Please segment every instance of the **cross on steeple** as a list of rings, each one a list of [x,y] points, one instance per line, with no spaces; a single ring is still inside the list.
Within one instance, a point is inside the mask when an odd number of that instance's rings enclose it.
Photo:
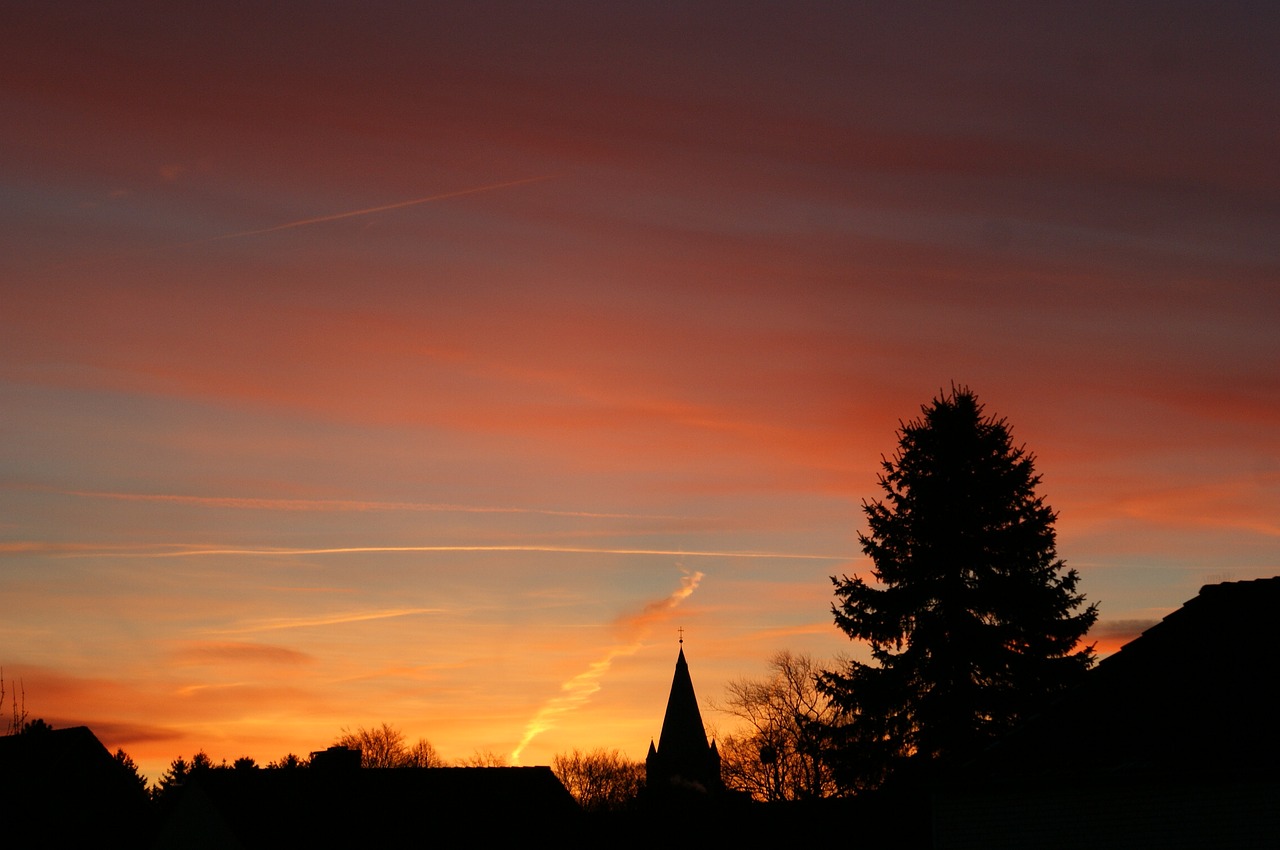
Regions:
[[[709,744],[694,691],[687,661],[680,646],[659,740],[656,745],[652,741],[646,761],[646,787],[649,793],[660,798],[678,799],[689,794],[691,789],[698,788],[702,794],[717,794],[724,791],[719,752],[714,743]],[[681,626],[678,630],[681,645],[685,629]]]

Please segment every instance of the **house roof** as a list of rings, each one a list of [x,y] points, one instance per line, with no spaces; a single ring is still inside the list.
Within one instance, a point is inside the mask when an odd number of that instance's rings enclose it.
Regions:
[[[100,844],[106,836],[120,837],[132,834],[139,826],[146,812],[146,796],[134,777],[119,763],[87,727],[81,726],[54,730],[50,729],[0,737],[0,800],[4,809],[26,823],[40,824],[39,842],[54,844],[87,841]]]
[[[1097,665],[1077,687],[958,772],[963,776],[1012,781],[1075,777],[1099,780],[1144,777],[1181,781],[1190,777],[1228,779],[1271,773],[1280,757],[1280,723],[1275,718],[1274,682],[1280,681],[1280,628],[1275,617],[1280,609],[1280,577],[1203,586],[1199,594]]]
[[[375,846],[434,837],[472,835],[478,840],[511,839],[570,824],[582,811],[548,766],[476,768],[402,768],[337,770],[313,769],[212,769],[195,774],[163,821],[157,846],[187,846],[192,836],[216,833],[241,846],[299,846],[307,844],[347,844]]]

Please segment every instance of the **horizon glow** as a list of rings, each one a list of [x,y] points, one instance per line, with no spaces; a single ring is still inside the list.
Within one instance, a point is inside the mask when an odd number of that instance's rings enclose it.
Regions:
[[[287,0],[246,19],[219,6],[123,16],[74,0],[52,15],[37,6],[14,9],[0,37],[7,119],[0,130],[0,668],[23,688],[28,713],[57,725],[88,724],[110,749],[124,747],[153,782],[176,755],[266,761],[326,748],[344,729],[387,722],[454,759],[488,749],[533,765],[570,749],[610,748],[640,759],[659,730],[681,626],[694,683],[714,735],[732,730],[712,704],[732,678],[763,675],[770,654],[785,648],[827,661],[863,651],[833,627],[830,575],[870,573],[857,536],[900,425],[952,383],[968,385],[1035,455],[1041,494],[1058,513],[1058,551],[1102,613],[1092,637],[1107,654],[1212,583],[1280,574],[1280,189],[1274,162],[1280,70],[1263,2],[1173,8],[1147,0],[1120,8],[751,8],[545,4],[535,16],[485,4],[315,9]]]

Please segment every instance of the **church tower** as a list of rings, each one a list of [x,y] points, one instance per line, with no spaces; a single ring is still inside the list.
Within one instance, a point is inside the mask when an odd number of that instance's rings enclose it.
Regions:
[[[648,793],[655,796],[717,794],[725,789],[721,779],[719,753],[714,743],[708,742],[680,638],[681,645],[657,747],[651,742],[646,762],[646,787]]]

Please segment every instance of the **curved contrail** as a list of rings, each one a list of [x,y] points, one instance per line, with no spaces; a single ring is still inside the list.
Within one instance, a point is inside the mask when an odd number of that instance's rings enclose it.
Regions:
[[[689,572],[682,569],[683,575],[680,588],[665,597],[646,604],[639,612],[620,618],[617,623],[627,640],[610,647],[599,660],[590,663],[586,669],[561,685],[561,694],[548,700],[528,723],[523,736],[511,754],[512,763],[518,763],[522,752],[537,735],[554,727],[557,718],[582,706],[601,688],[599,681],[617,658],[634,654],[641,648],[643,635],[649,625],[677,606],[694,592],[704,577],[703,572]]]

